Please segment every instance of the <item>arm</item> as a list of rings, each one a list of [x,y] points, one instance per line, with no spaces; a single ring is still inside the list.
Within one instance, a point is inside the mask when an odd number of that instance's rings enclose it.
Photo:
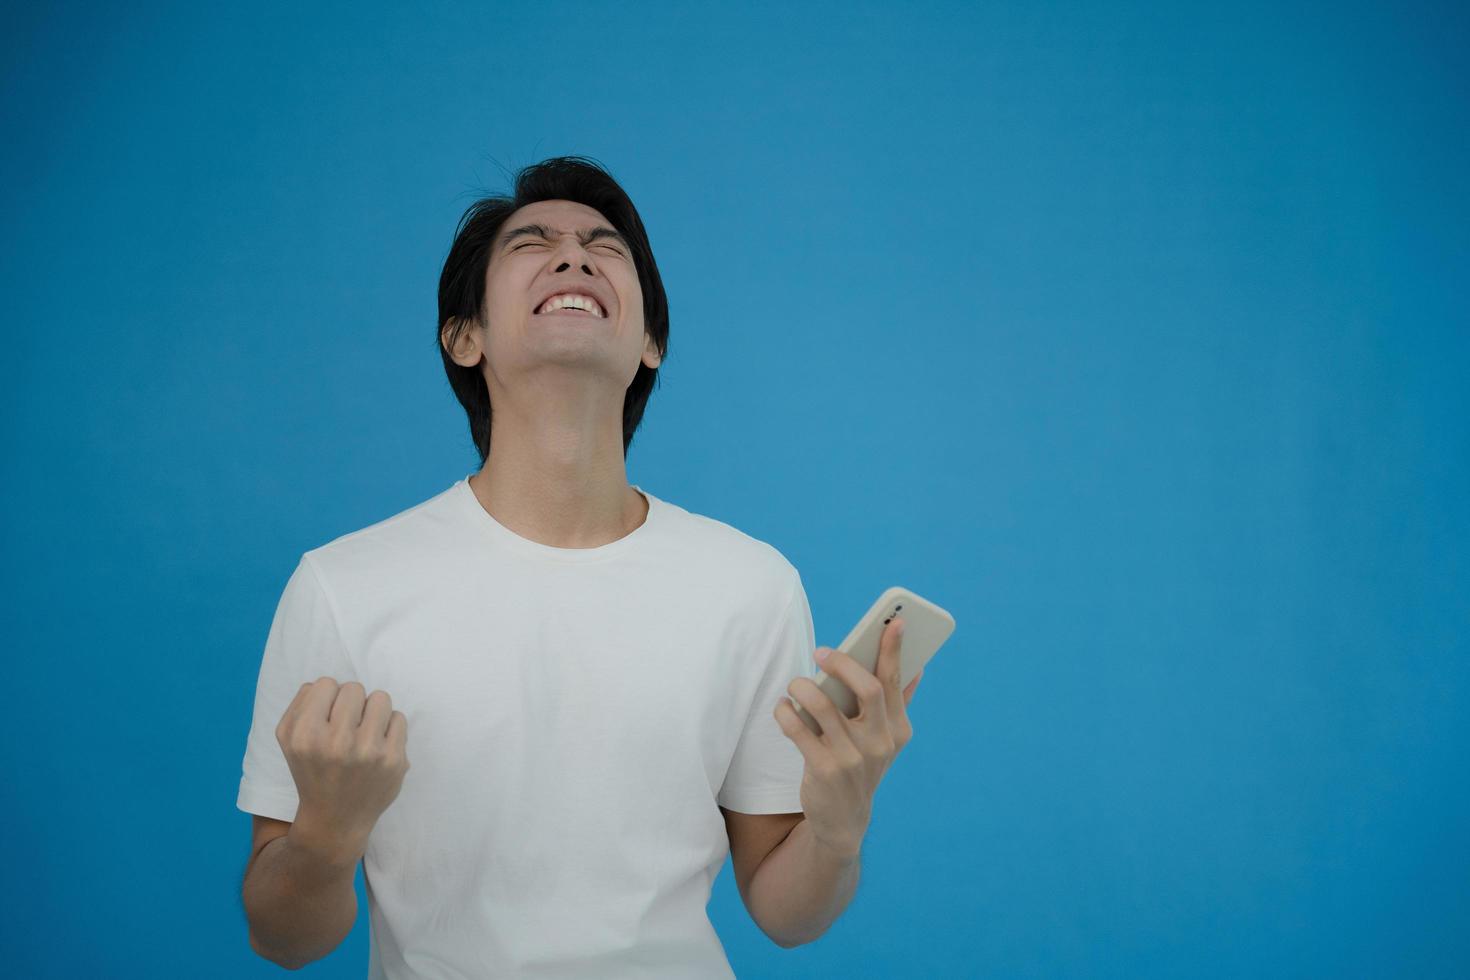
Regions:
[[[354,884],[356,867],[365,848],[316,833],[310,821],[286,824],[287,832],[268,839],[251,860],[242,890],[252,949],[264,958],[292,971],[331,953],[351,931],[358,913]]]
[[[881,638],[875,673],[839,650],[819,646],[814,655],[829,675],[838,677],[859,699],[859,712],[849,719],[809,676],[793,679],[774,712],[784,734],[795,742],[806,760],[801,787],[802,819],[758,867],[751,884],[752,915],[759,908],[762,928],[785,947],[811,942],[825,932],[851,901],[859,875],[861,843],[867,832],[875,790],[888,766],[913,735],[906,709],[920,678],[917,674],[905,690],[899,691],[901,618],[894,616]],[[798,718],[792,702],[800,702],[816,720],[821,734],[815,734]]]
[[[792,948],[818,939],[842,913],[854,895],[860,871],[860,854],[856,851],[839,851],[824,844],[812,834],[804,818],[791,831],[784,841],[768,854],[757,868],[750,883],[747,904],[753,918],[765,933],[783,948]]]

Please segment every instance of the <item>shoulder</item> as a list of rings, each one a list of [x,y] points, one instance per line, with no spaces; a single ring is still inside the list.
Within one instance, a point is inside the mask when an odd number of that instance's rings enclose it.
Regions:
[[[406,573],[420,560],[432,560],[433,555],[463,537],[454,526],[453,487],[363,527],[343,534],[305,552],[303,560],[312,567],[319,579],[335,582],[348,578],[374,574],[392,567]]]
[[[801,583],[799,570],[778,547],[727,522],[663,501],[670,539],[678,542],[714,575],[746,590],[784,603]]]

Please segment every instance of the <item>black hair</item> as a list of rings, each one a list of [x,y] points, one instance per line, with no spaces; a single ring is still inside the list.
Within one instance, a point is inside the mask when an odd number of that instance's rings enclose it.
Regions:
[[[485,379],[478,367],[457,365],[445,347],[471,322],[483,323],[485,284],[491,247],[507,217],[522,207],[542,200],[568,200],[591,207],[601,213],[626,240],[630,248],[642,292],[646,333],[652,337],[661,357],[667,355],[668,329],[667,298],[642,220],[626,192],[600,164],[585,156],[560,156],[521,168],[514,177],[514,195],[485,197],[474,202],[461,218],[441,274],[438,296],[438,325],[435,338],[451,388],[468,416],[470,433],[482,465],[489,456],[492,408]],[[637,372],[626,391],[623,410],[623,447],[625,459],[648,399],[657,381],[657,371],[640,362]]]

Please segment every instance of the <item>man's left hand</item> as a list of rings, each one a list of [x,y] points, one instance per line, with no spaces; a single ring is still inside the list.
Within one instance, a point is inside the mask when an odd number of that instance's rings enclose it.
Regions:
[[[882,634],[876,670],[871,672],[843,652],[820,646],[816,652],[820,669],[844,683],[857,697],[860,711],[852,718],[845,717],[812,678],[798,677],[788,685],[788,693],[812,715],[823,731],[814,735],[797,715],[789,699],[783,698],[773,711],[783,733],[795,743],[806,759],[800,796],[805,818],[817,840],[844,857],[856,856],[868,827],[875,791],[891,763],[913,735],[906,709],[922,676],[922,669],[902,692],[898,691],[902,619],[895,617]]]

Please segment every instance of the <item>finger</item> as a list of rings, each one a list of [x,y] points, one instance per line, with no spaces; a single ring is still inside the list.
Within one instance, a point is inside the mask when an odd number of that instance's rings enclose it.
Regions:
[[[901,635],[904,622],[901,617],[894,617],[880,636],[879,656],[875,668],[875,673],[880,682],[884,684],[886,694],[898,694],[901,674]]]
[[[858,716],[872,717],[882,712],[884,705],[884,685],[864,666],[842,651],[823,647],[818,651],[826,651],[825,659],[818,660],[824,672],[839,679],[857,698],[859,705]]]
[[[390,745],[403,752],[406,748],[406,737],[407,729],[406,718],[402,712],[394,710],[390,718],[387,730],[387,739]]]
[[[903,693],[903,698],[906,709],[911,702],[920,679],[923,674],[923,667],[920,670],[906,687]]]
[[[305,694],[299,693],[302,702],[297,706],[298,715],[323,724],[327,721],[339,687],[333,677],[324,676],[306,685]]]
[[[784,698],[779,701],[774,710],[774,715],[779,726],[784,734],[795,743],[805,759],[809,762],[814,760],[819,752],[826,751],[818,735],[811,732],[798,716],[790,701]]]
[[[278,720],[275,730],[275,735],[284,750],[288,734],[295,725],[295,719],[302,710],[312,686],[312,682],[304,682]]]
[[[349,681],[339,687],[328,718],[328,724],[334,727],[341,726],[354,729],[360,726],[362,722],[365,691],[361,682]]]
[[[291,717],[295,712],[299,711],[306,699],[307,693],[313,686],[311,682],[304,682],[300,687],[283,713],[283,719]]]
[[[890,722],[895,722],[904,716],[908,700],[907,695],[900,693],[901,673],[901,645],[904,621],[901,617],[895,616],[880,638],[880,650],[877,668],[877,676],[884,690],[884,703]]]
[[[820,736],[814,736],[837,750],[853,744],[847,725],[848,721],[832,700],[811,678],[800,677],[793,680],[788,686],[788,693],[795,702],[800,704],[817,722],[822,730]],[[869,674],[869,681],[875,683]]]
[[[362,729],[365,734],[369,734],[375,739],[381,739],[386,736],[388,723],[393,713],[391,697],[386,691],[375,690],[365,699],[362,715]]]

